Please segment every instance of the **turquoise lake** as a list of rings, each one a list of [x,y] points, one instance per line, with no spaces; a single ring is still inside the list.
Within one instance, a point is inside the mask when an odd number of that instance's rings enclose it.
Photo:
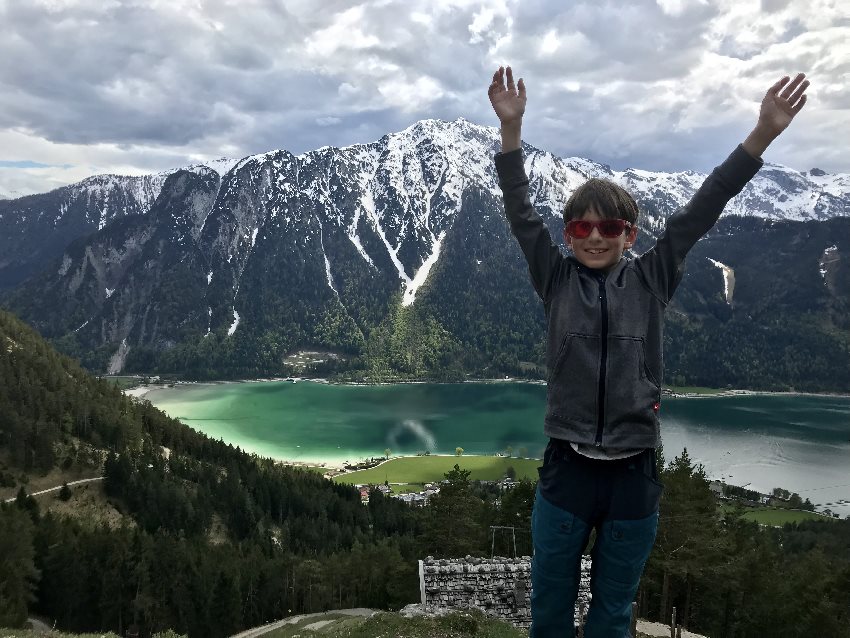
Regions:
[[[540,458],[547,442],[542,427],[546,395],[545,385],[525,383],[408,384],[374,386],[340,385],[303,381],[280,381],[209,384],[189,384],[149,391],[144,398],[195,429],[264,456],[288,460],[336,462],[381,456],[388,447],[393,454],[452,453],[461,446],[467,454],[494,454],[510,448],[514,454]],[[843,515],[850,514],[850,397],[765,394],[702,398],[666,398],[661,406],[663,446],[669,461],[686,446],[692,458],[703,464],[709,477],[768,492],[774,487],[783,487]]]

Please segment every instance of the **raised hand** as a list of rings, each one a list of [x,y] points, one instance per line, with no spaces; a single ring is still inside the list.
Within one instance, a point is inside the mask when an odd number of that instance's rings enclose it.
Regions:
[[[503,126],[509,124],[520,125],[527,101],[525,86],[521,78],[515,86],[512,69],[509,65],[507,68],[501,67],[494,73],[493,80],[488,89],[488,95],[492,106]]]
[[[760,157],[774,139],[782,133],[804,106],[807,100],[805,92],[810,83],[801,72],[789,83],[790,78],[786,76],[777,81],[767,92],[762,101],[758,121],[755,127],[743,143],[744,149],[754,157]]]
[[[805,74],[800,73],[789,83],[790,78],[786,76],[777,81],[767,92],[761,104],[758,125],[775,137],[784,131],[806,103],[807,98],[805,91],[811,83],[805,79]]]

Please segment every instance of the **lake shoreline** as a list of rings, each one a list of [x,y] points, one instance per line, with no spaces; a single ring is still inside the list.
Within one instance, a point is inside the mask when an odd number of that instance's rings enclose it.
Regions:
[[[213,385],[279,382],[304,382],[343,386],[380,386],[430,384],[440,385],[483,384],[513,384],[546,385],[546,381],[509,378],[470,379],[455,382],[420,380],[408,381],[401,380],[382,382],[337,382],[322,378],[296,377],[276,377],[234,380],[190,381],[179,380],[174,382],[132,386],[123,390],[125,395],[141,398],[150,391],[174,388],[185,385]],[[679,392],[662,387],[662,398],[679,398],[694,399],[725,398],[737,396],[802,396],[850,398],[850,393],[786,391],[778,391],[743,389],[719,389],[709,392]]]
[[[126,391],[165,409],[191,427],[216,439],[220,438],[272,462],[308,468],[320,474],[335,474],[363,463],[383,463],[385,447],[394,458],[423,456],[428,451],[450,456],[457,446],[465,449],[464,456],[497,456],[509,448],[523,451],[516,456],[540,459],[547,442],[541,427],[546,390],[542,383],[529,383],[514,379],[491,379],[481,383],[396,383],[370,384],[330,383],[325,379],[281,378],[194,382],[154,379],[156,383]],[[816,505],[838,503],[842,514],[850,513],[847,489],[837,489],[846,483],[846,460],[849,453],[847,419],[836,415],[850,415],[849,398],[815,394],[725,389],[709,394],[701,387],[678,387],[664,393],[664,447],[667,452],[687,449],[692,459],[705,466],[709,478],[767,493],[777,485],[804,495],[809,489]],[[681,399],[712,397],[715,401],[694,402]],[[303,428],[304,419],[319,429]],[[250,400],[240,406],[242,396]]]

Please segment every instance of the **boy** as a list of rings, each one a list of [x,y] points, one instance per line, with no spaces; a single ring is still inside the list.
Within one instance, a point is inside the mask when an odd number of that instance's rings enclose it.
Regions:
[[[668,219],[666,228],[652,249],[633,260],[622,255],[636,242],[638,209],[632,197],[612,181],[593,179],[577,189],[566,204],[564,238],[573,255],[564,258],[530,203],[521,150],[521,127],[527,93],[522,79],[515,86],[511,68],[497,70],[487,93],[501,124],[502,151],[495,159],[509,222],[529,265],[532,282],[544,305],[547,322],[548,397],[544,433],[551,438],[545,453],[532,516],[532,638],[573,635],[573,614],[578,588],[581,555],[593,528],[597,534],[592,552],[591,603],[584,634],[587,638],[628,636],[631,607],[643,569],[655,539],[661,490],[655,465],[655,449],[658,445],[664,311],[682,276],[684,259],[689,249],[715,224],[727,202],[739,192],[762,166],[761,155],[804,106],[809,83],[801,73],[792,81],[783,77],[765,93],[756,127],[723,164],[714,170],[688,204]]]

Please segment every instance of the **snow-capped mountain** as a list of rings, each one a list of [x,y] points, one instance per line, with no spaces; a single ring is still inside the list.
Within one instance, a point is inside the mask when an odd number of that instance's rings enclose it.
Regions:
[[[525,265],[506,228],[492,158],[499,145],[497,131],[462,120],[451,122],[427,120],[374,142],[340,149],[327,147],[296,156],[282,150],[139,178],[99,176],[50,193],[0,203],[0,282],[16,288],[7,294],[6,305],[71,351],[100,353],[92,361],[114,372],[125,368],[180,367],[177,358],[200,365],[237,348],[246,370],[272,371],[290,349],[313,345],[362,356],[382,331],[399,336],[397,309],[411,308],[440,341],[492,356],[496,349],[530,361],[542,335],[539,304],[528,286]],[[809,229],[805,255],[823,290],[815,303],[829,304],[847,294],[839,272],[845,272],[849,237],[832,240],[844,223],[850,195],[850,178],[814,171],[804,174],[770,164],[727,209],[726,220],[694,252],[723,236],[713,254],[698,257],[693,286],[686,281],[677,308],[688,316],[724,316],[727,307],[751,305],[744,257],[726,254],[726,247],[764,235],[796,259],[801,241],[788,248],[779,228]],[[668,214],[688,200],[705,176],[695,173],[653,173],[632,169],[620,172],[583,158],[560,158],[527,145],[524,149],[533,202],[558,238],[562,227],[559,213],[573,189],[591,176],[609,177],[631,190],[645,212],[638,251],[648,247]],[[479,343],[481,330],[499,335]],[[810,223],[827,225],[813,233]]]
[[[122,217],[143,215],[149,212],[165,181],[175,171],[166,171],[144,176],[97,175],[47,193],[18,197],[0,202],[0,289],[13,286],[39,270],[58,256],[71,241],[102,229],[106,224]],[[237,161],[223,158],[205,165],[190,166],[183,170],[195,171],[206,168],[224,175]]]
[[[343,173],[352,187],[358,184],[365,198],[348,223],[358,224],[362,214],[381,225],[383,212],[370,210],[369,197],[380,199],[380,193],[367,192],[374,187],[397,191],[411,216],[403,222],[384,220],[403,234],[402,245],[386,247],[395,260],[419,243],[426,252],[438,249],[440,220],[430,220],[431,198],[437,190],[442,198],[456,202],[462,191],[470,185],[498,194],[491,159],[497,148],[496,129],[477,126],[462,119],[452,123],[427,120],[373,144],[337,149],[327,147],[298,156],[293,161],[309,173],[312,166],[322,165]],[[174,170],[141,177],[98,175],[49,193],[3,201],[0,211],[0,288],[18,283],[60,252],[70,240],[103,228],[108,222],[122,217],[148,213],[166,179]],[[621,172],[583,158],[563,158],[526,146],[528,168],[543,205],[553,214],[561,207],[574,188],[589,176],[607,177],[623,185],[646,207],[645,227],[657,229],[667,215],[685,203],[706,176],[696,172],[664,173],[630,169]],[[825,219],[850,214],[850,175],[832,175],[816,169],[804,173],[769,163],[727,208],[725,214],[796,220]],[[249,164],[257,170],[273,160],[286,151],[275,151],[239,160],[225,158],[181,170],[211,169],[222,177]],[[333,175],[329,174],[306,186],[308,194],[333,199],[338,192],[323,193]],[[413,286],[413,262],[397,264],[398,274],[408,287]],[[447,179],[431,183],[425,181],[429,175]],[[283,176],[276,172],[277,185]],[[349,235],[356,242],[356,231]]]

